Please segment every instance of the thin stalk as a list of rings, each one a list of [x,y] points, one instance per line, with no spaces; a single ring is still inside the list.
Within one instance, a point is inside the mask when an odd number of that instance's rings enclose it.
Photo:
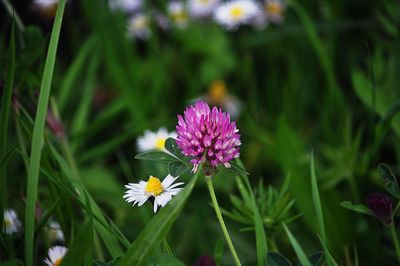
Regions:
[[[163,241],[163,246],[166,253],[166,254],[171,255],[172,255],[172,251],[170,247],[166,238],[164,238]]]
[[[393,221],[391,225],[390,224],[390,229],[393,243],[395,247],[397,257],[399,262],[400,262],[400,246],[398,238],[395,227],[395,223]]]
[[[15,20],[20,31],[24,31],[25,29],[25,27],[22,21],[12,5],[8,0],[1,0],[1,1],[6,9],[10,16],[15,18]]]
[[[241,266],[241,263],[233,245],[232,241],[229,234],[225,224],[217,201],[215,192],[213,186],[211,176],[206,176],[206,178],[205,178],[208,188],[212,201],[220,226],[226,239],[227,243],[235,261],[236,266]]]

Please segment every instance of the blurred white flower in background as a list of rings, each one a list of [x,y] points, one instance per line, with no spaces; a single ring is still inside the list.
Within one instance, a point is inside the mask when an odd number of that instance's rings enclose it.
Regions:
[[[187,12],[185,3],[182,1],[172,1],[168,3],[167,11],[168,9],[168,14],[174,24],[177,28],[183,29],[187,26],[188,22],[188,12]]]
[[[203,18],[211,16],[214,10],[221,1],[219,0],[189,0],[188,3],[188,9],[191,16],[195,18]]]
[[[241,102],[233,95],[229,94],[228,90],[225,83],[221,80],[217,80],[212,82],[208,89],[208,92],[205,98],[206,102],[207,102],[211,105],[215,105],[221,107],[225,112],[229,113],[232,118],[236,118],[239,116],[241,109]]]
[[[268,21],[274,23],[279,23],[283,22],[284,18],[284,12],[286,8],[286,3],[282,0],[265,0],[264,5],[264,10]]]
[[[149,20],[147,15],[140,13],[139,14],[133,15],[128,21],[128,36],[132,38],[136,38],[144,40],[144,39],[148,39],[150,37],[151,33],[149,26]]]
[[[51,221],[46,228],[48,237],[49,237],[50,241],[54,242],[57,241],[64,241],[64,235],[61,229],[60,224],[54,221]]]
[[[254,19],[262,12],[259,6],[255,1],[251,0],[234,0],[225,2],[218,6],[214,14],[214,18],[217,22],[225,27],[229,30],[233,30],[237,28],[241,25],[247,24],[251,24]]]
[[[167,138],[176,138],[176,132],[168,132],[166,128],[160,128],[158,131],[154,132],[147,130],[144,133],[144,135],[139,137],[137,141],[137,146],[139,151],[143,152],[147,151],[156,150],[165,151],[164,145]]]
[[[57,5],[59,2],[59,0],[34,0],[33,2],[36,7],[45,9],[49,8],[53,8],[53,7],[57,6]]]
[[[12,209],[6,209],[5,211],[4,209],[3,224],[3,232],[8,235],[12,235],[14,233],[18,233],[21,229],[22,225],[20,221],[17,216],[17,213]]]
[[[109,3],[110,8],[113,10],[118,10],[123,11],[129,13],[133,12],[141,8],[143,4],[143,0],[110,0]]]

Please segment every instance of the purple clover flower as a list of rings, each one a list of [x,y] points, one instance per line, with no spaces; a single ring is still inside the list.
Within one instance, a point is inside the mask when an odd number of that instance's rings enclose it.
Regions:
[[[196,172],[200,163],[207,162],[214,168],[221,163],[227,168],[231,168],[229,161],[239,157],[239,146],[241,145],[239,131],[236,127],[236,123],[230,121],[230,115],[215,107],[211,110],[207,103],[200,101],[185,109],[184,116],[178,115],[178,125],[176,126],[177,136],[177,143],[185,156],[193,157],[191,161],[194,165],[193,172]]]
[[[376,217],[383,223],[386,225],[390,225],[392,222],[392,211],[393,203],[391,199],[386,195],[381,193],[373,193],[368,196],[367,201],[367,205],[374,215]]]

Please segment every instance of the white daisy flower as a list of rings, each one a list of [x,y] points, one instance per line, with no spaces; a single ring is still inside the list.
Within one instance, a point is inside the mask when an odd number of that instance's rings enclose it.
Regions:
[[[55,7],[59,2],[59,0],[34,0],[33,2],[35,6],[40,7],[38,8],[46,9]]]
[[[143,136],[139,137],[137,141],[137,145],[140,152],[142,152],[154,150],[166,151],[164,147],[165,142],[167,138],[176,138],[177,136],[175,132],[168,132],[166,128],[160,128],[158,131],[154,132],[147,130],[145,131]]]
[[[4,211],[3,226],[3,232],[8,235],[12,235],[14,233],[18,233],[20,230],[22,226],[22,225],[16,214],[15,210],[11,209],[7,209]]]
[[[264,8],[266,16],[268,20],[269,21],[275,23],[281,23],[283,20],[284,19],[283,14],[286,7],[286,4],[281,0],[265,0],[264,4]]]
[[[214,19],[220,24],[224,26],[229,30],[236,29],[240,25],[245,24],[249,24],[259,15],[261,11],[259,7],[255,1],[251,0],[234,0],[223,3],[216,8],[214,15]]]
[[[172,21],[178,28],[182,29],[186,27],[188,22],[188,16],[187,12],[186,7],[183,1],[172,1],[168,3],[168,13]]]
[[[66,247],[60,246],[55,246],[51,248],[50,248],[48,252],[48,257],[43,261],[49,266],[58,266],[61,264],[62,260],[66,253],[68,249]]]
[[[153,206],[154,213],[156,213],[158,206],[164,207],[172,198],[172,197],[180,192],[183,188],[177,188],[184,183],[180,182],[173,184],[178,177],[174,177],[168,174],[162,182],[156,177],[150,176],[147,182],[142,180],[139,181],[139,183],[130,183],[124,186],[128,189],[125,193],[123,197],[129,203],[133,202],[133,206],[137,204],[140,208],[149,198],[154,198],[154,208]]]
[[[188,3],[188,8],[189,12],[193,17],[198,18],[204,18],[210,16],[216,7],[220,2],[220,0],[189,0]]]
[[[110,0],[109,3],[110,8],[113,10],[118,10],[123,11],[129,13],[133,12],[141,8],[143,4],[143,0]]]
[[[48,224],[47,229],[47,234],[50,240],[53,241],[64,241],[64,235],[61,229],[60,224],[54,221],[52,221]]]
[[[147,39],[150,35],[151,33],[149,27],[148,17],[144,14],[137,14],[133,16],[128,20],[128,33],[129,37],[133,38],[134,37],[142,40]]]

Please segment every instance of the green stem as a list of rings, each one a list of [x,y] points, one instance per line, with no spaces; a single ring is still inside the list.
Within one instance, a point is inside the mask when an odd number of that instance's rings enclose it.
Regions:
[[[225,237],[230,250],[237,266],[241,266],[241,263],[237,254],[234,247],[225,224],[218,204],[213,186],[211,178],[211,176],[206,176],[206,181],[212,201],[216,214]]]
[[[391,226],[390,224],[390,229],[392,237],[392,240],[394,244],[396,252],[398,259],[399,262],[400,260],[400,247],[398,237],[396,231],[394,222],[392,222]]]

